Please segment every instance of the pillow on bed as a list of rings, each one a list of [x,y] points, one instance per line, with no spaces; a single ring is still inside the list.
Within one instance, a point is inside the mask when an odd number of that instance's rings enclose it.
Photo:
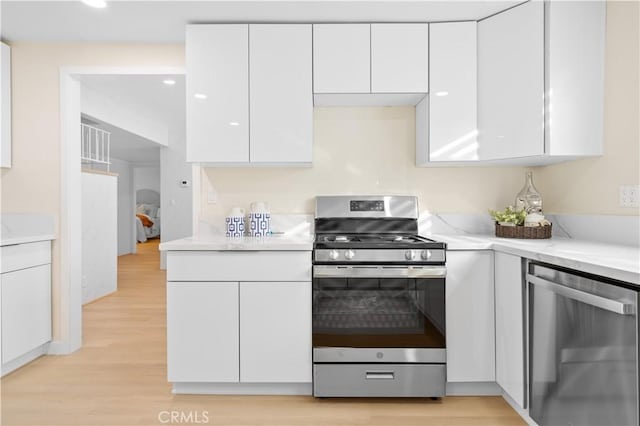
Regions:
[[[151,204],[147,204],[145,205],[146,209],[146,214],[151,217],[157,217],[158,206]]]
[[[146,208],[145,204],[138,204],[136,210],[136,214],[146,214]]]

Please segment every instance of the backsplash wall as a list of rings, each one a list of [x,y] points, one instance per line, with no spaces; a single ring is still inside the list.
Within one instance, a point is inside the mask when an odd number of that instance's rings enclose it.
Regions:
[[[313,213],[315,195],[354,194],[407,194],[419,196],[420,210],[434,212],[462,212],[485,213],[490,209],[513,203],[513,198],[523,185],[525,168],[519,167],[477,167],[415,168],[415,107],[324,107],[314,109],[314,149],[313,166],[309,168],[273,168],[269,167],[243,168],[202,168],[201,219],[216,225],[233,206],[249,207],[251,201],[262,200],[268,202],[273,213]],[[208,204],[208,190],[216,191],[216,204]]]

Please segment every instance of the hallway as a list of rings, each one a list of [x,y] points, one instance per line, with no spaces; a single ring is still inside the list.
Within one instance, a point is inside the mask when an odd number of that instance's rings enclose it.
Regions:
[[[165,273],[159,269],[158,240],[138,245],[138,253],[119,257],[118,291],[83,307],[84,330],[82,349],[69,356],[45,356],[2,379],[2,425],[84,425],[154,425],[171,424],[171,412],[183,416],[181,424],[242,425],[507,425],[525,424],[501,397],[447,397],[440,401],[401,399],[372,400],[368,399],[330,399],[318,400],[311,397],[173,395],[166,376]]]

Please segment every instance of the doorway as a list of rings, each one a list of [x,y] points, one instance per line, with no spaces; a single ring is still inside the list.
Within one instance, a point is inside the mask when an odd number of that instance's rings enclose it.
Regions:
[[[96,118],[98,106],[86,102],[87,92],[94,89],[87,89],[83,96],[83,83],[103,79],[109,85],[117,85],[119,80],[130,81],[135,80],[138,87],[142,87],[139,83],[143,78],[164,88],[169,85],[163,82],[171,78],[184,80],[184,69],[158,67],[154,68],[85,68],[61,69],[60,91],[61,101],[61,145],[62,155],[61,170],[62,174],[60,239],[61,243],[61,288],[60,301],[61,339],[51,344],[50,353],[55,354],[71,353],[82,346],[82,285],[83,281],[82,256],[84,250],[82,244],[82,169],[78,156],[81,146],[81,134],[77,130],[80,126],[83,115]],[[128,114],[122,104],[116,101],[100,112],[105,123],[107,119],[120,124],[133,134],[144,136],[154,134],[156,138],[166,143],[159,148],[160,199],[157,208],[160,212],[159,238],[164,241],[190,235],[193,231],[193,205],[199,205],[199,193],[180,187],[179,182],[189,180],[198,188],[199,173],[194,173],[192,166],[184,161],[185,147],[184,109],[185,97],[176,95],[177,103],[165,111],[166,115],[174,114],[182,124],[171,126],[152,126],[148,120]],[[130,172],[132,196],[130,218],[135,217],[136,200],[133,185],[135,172],[133,167]],[[151,164],[138,164],[139,168],[153,168]],[[142,94],[147,102],[154,95]],[[145,110],[138,102],[133,109]],[[179,222],[179,226],[171,227],[173,222]],[[129,229],[135,235],[133,223]]]

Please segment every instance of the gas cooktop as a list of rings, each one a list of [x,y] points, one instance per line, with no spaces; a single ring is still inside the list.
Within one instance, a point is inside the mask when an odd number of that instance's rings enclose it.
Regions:
[[[386,248],[390,249],[405,248],[426,248],[444,248],[444,244],[418,235],[380,234],[317,234],[314,247],[319,249],[324,248]]]

